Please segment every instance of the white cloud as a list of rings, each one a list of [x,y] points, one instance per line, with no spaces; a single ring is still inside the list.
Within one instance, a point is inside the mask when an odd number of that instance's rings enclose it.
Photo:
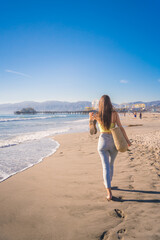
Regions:
[[[31,77],[31,76],[23,73],[11,70],[7,69],[4,71],[7,72],[19,75],[26,77],[32,78]]]
[[[120,80],[120,83],[125,84],[129,83],[128,82],[127,80]]]

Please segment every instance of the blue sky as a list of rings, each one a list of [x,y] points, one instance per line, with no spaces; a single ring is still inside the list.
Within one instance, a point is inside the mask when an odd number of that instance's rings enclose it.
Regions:
[[[0,17],[0,103],[11,103],[23,101],[44,101],[51,100],[68,101],[91,100],[99,98],[104,94],[110,95],[112,102],[117,103],[136,101],[149,101],[160,100],[160,33],[159,29],[160,21],[159,15],[160,9],[160,0],[116,0],[110,1],[106,0],[102,1],[89,0],[73,1],[67,0],[47,1],[6,1],[1,2]]]

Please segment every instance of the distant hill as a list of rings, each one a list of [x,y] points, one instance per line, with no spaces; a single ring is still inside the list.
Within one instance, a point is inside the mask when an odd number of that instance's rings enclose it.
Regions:
[[[29,101],[25,101],[27,102],[23,102],[11,104],[0,104],[0,114],[5,113],[10,114],[8,113],[13,113],[22,109],[23,108],[33,108],[37,111],[63,111],[67,110],[69,111],[84,110],[86,106],[87,107],[91,107],[92,103],[88,101],[69,102],[53,101],[39,102]]]

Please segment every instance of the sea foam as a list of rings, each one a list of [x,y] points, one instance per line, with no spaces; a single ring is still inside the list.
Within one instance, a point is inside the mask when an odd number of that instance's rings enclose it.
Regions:
[[[57,134],[61,134],[66,132],[69,131],[70,128],[66,127],[68,128],[59,129],[59,130],[52,129],[44,131],[35,132],[33,133],[22,134],[20,135],[7,140],[0,140],[0,148],[3,148],[13,146],[20,144],[24,142],[30,141],[37,140],[41,139],[45,137]]]
[[[57,134],[61,134],[66,133],[88,131],[88,119],[84,116],[75,116],[57,115],[47,116],[49,115],[41,116],[26,116],[18,117],[13,115],[11,116],[1,116],[0,119],[0,158],[0,181],[2,181],[13,175],[26,169],[42,161],[43,158],[52,154],[56,151],[60,144],[51,138]]]

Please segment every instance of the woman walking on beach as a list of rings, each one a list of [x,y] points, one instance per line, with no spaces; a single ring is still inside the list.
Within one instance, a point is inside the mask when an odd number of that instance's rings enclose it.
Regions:
[[[124,129],[121,124],[118,113],[114,110],[109,97],[108,95],[103,95],[100,100],[99,103],[99,108],[98,113],[94,114],[95,113],[90,113],[90,121],[97,120],[99,126],[100,132],[100,134],[98,144],[98,151],[101,159],[103,170],[103,174],[104,184],[106,188],[107,192],[107,200],[112,200],[111,183],[113,175],[114,166],[114,162],[118,152],[115,146],[112,135],[110,129],[115,127],[116,123],[119,126],[128,144],[129,147],[131,144],[126,134]]]

